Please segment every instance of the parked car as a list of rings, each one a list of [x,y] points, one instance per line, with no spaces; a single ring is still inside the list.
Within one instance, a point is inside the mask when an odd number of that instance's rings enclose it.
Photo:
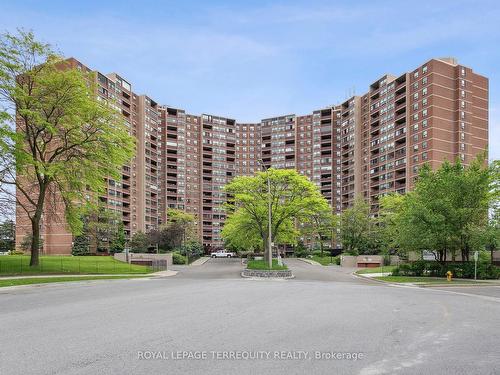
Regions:
[[[225,250],[218,250],[218,251],[211,253],[211,257],[214,258],[229,258],[234,257],[237,255],[233,252],[228,252]]]

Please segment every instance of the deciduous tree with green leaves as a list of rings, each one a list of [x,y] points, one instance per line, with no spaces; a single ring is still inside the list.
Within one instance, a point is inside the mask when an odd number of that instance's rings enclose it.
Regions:
[[[229,223],[242,220],[244,225],[252,229],[252,233],[257,233],[262,243],[267,256],[268,248],[268,189],[267,180],[269,176],[271,187],[270,192],[272,216],[271,226],[273,242],[295,227],[295,223],[302,222],[315,213],[328,209],[328,203],[314,183],[294,170],[285,170],[269,168],[267,172],[259,172],[254,176],[238,176],[225,186],[225,190],[229,197],[227,206],[228,218]],[[225,239],[231,241],[230,237],[246,235],[235,230],[226,231]],[[298,231],[294,237],[296,241]]]
[[[402,252],[427,250],[433,252],[437,260],[443,262],[449,260],[447,254],[451,254],[452,261],[456,260],[456,255],[460,254],[462,260],[469,260],[472,251],[484,249],[486,244],[488,227],[488,211],[492,206],[493,202],[498,199],[498,177],[491,168],[486,165],[483,157],[479,157],[467,166],[463,165],[459,159],[454,163],[445,161],[439,169],[434,171],[426,164],[421,169],[414,190],[401,197],[383,197],[380,212],[388,218],[386,231],[393,237],[395,246]]]
[[[371,217],[369,204],[362,197],[357,197],[354,201],[353,206],[343,211],[340,218],[340,229],[342,246],[344,251],[353,255],[364,254],[377,252],[378,249],[375,246],[378,229],[376,226],[376,221]]]
[[[144,233],[140,231],[134,234],[131,239],[129,243],[132,252],[139,253],[146,253],[148,250],[150,243],[148,236]]]
[[[49,45],[37,41],[33,33],[19,30],[17,34],[3,34],[0,39],[0,187],[5,195],[11,196],[28,217],[31,224],[32,237],[30,266],[37,266],[39,261],[40,223],[43,214],[53,206],[55,212],[63,209],[66,223],[74,235],[82,231],[81,208],[95,201],[96,195],[105,190],[105,178],[121,179],[120,170],[132,158],[135,145],[122,115],[105,102],[97,100],[95,74],[73,68],[52,50]]]
[[[313,244],[318,244],[323,257],[325,242],[329,248],[336,237],[336,231],[339,222],[339,218],[337,215],[333,215],[330,207],[327,208],[329,209],[318,211],[305,218],[305,220],[300,227],[301,232],[304,237],[308,237]]]

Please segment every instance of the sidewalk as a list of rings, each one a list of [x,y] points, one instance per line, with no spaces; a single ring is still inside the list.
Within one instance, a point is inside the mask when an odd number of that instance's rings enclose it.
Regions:
[[[207,262],[210,258],[208,257],[201,257],[190,264],[190,266],[198,266],[202,265]]]
[[[304,262],[309,264],[312,265],[319,266],[323,266],[320,263],[310,259],[304,258],[295,258],[297,259]]]
[[[447,282],[444,278],[442,282],[430,281],[426,281],[424,276],[421,281],[415,282],[400,282],[381,280],[375,278],[385,276],[390,276],[392,273],[382,273],[360,274],[353,272],[352,275],[356,277],[369,279],[378,282],[393,285],[403,286],[426,287],[455,287],[472,286],[470,287],[479,286],[489,286],[500,287],[500,280],[482,280],[464,279],[454,278],[452,282]]]
[[[0,277],[0,280],[28,279],[44,278],[79,277],[111,277],[115,276],[120,277],[128,277],[126,276],[137,277],[150,278],[175,276],[177,273],[177,271],[171,270],[162,271],[146,274],[135,273],[125,274],[46,274],[19,276],[4,276]]]

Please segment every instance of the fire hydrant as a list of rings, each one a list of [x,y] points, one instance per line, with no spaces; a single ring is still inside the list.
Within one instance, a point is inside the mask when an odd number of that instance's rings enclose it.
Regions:
[[[447,281],[450,282],[452,281],[452,277],[453,275],[451,271],[449,271],[446,273],[447,279]]]

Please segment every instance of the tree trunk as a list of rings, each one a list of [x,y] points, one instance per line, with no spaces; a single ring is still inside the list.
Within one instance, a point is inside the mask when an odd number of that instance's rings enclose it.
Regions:
[[[35,267],[39,265],[40,236],[40,223],[42,216],[44,205],[47,186],[48,185],[44,184],[40,188],[40,193],[38,199],[34,216],[31,218],[32,230],[31,252],[30,265],[31,267]]]
[[[31,249],[30,266],[34,267],[39,265],[39,260],[40,238],[40,218],[37,214],[31,221],[32,227],[32,232]]]
[[[268,245],[268,239],[267,237],[263,239],[264,256],[264,260],[267,261],[268,257],[269,248]]]

